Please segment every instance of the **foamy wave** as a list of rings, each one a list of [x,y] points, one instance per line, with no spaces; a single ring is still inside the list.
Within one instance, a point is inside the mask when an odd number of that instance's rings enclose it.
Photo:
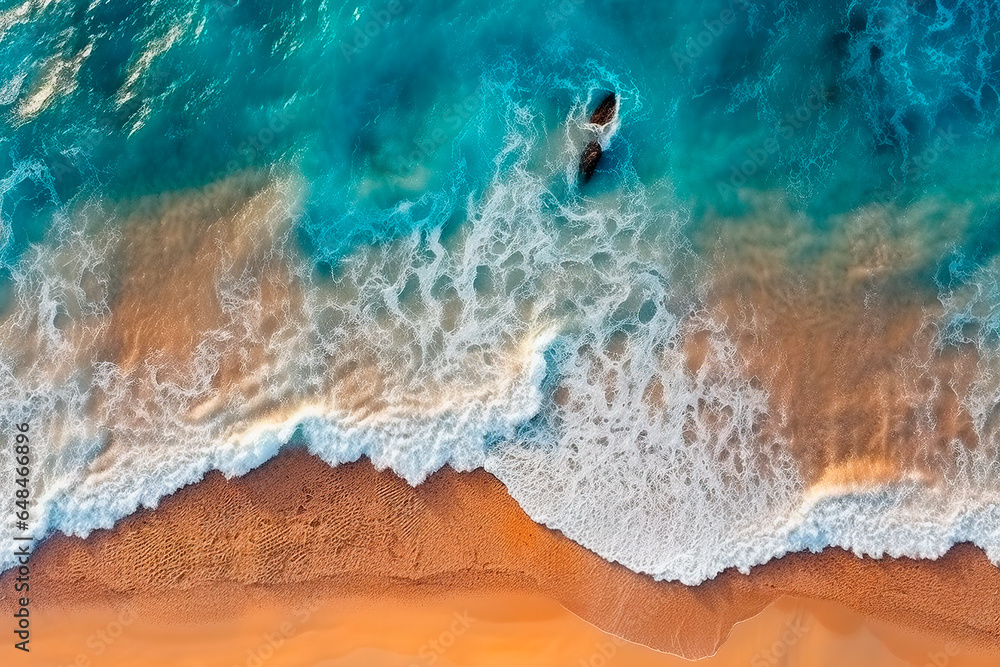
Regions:
[[[483,466],[502,480],[528,514],[609,559],[657,577],[697,584],[728,567],[748,568],[788,552],[837,545],[870,555],[940,556],[955,541],[972,540],[1000,559],[994,358],[981,340],[982,372],[966,399],[975,419],[978,447],[949,440],[938,477],[902,474],[897,480],[829,486],[810,480],[784,424],[796,415],[775,412],[775,389],[750,372],[740,341],[706,306],[710,265],[696,259],[679,232],[685,218],[666,193],[642,187],[626,172],[614,193],[556,195],[578,150],[578,133],[564,127],[542,138],[529,114],[517,114],[506,160],[482,195],[472,198],[455,233],[412,219],[412,233],[349,253],[329,277],[317,276],[291,240],[290,225],[301,214],[302,183],[243,176],[201,191],[145,200],[119,210],[86,209],[22,257],[13,276],[15,303],[0,327],[0,429],[29,420],[35,438],[33,530],[38,537],[56,530],[78,535],[103,527],[215,469],[237,476],[263,463],[289,441],[300,440],[332,466],[366,456],[416,484],[445,464],[464,471]],[[548,167],[530,167],[539,144],[549,147]],[[0,475],[12,480],[12,460],[3,459]]]
[[[312,450],[333,465],[367,456],[380,467],[390,467],[414,485],[446,463],[465,471],[482,465],[488,440],[506,437],[538,411],[548,331],[537,323],[512,329],[499,324],[508,300],[501,291],[484,288],[482,267],[461,268],[462,253],[451,255],[435,240],[418,233],[397,241],[389,252],[376,248],[344,260],[343,275],[333,282],[309,283],[309,269],[291,249],[286,227],[295,214],[296,186],[292,182],[270,185],[236,179],[208,191],[138,205],[139,217],[89,237],[69,230],[54,245],[34,247],[22,260],[14,277],[16,304],[3,323],[2,426],[29,421],[35,443],[33,531],[37,537],[56,530],[80,536],[101,528],[216,469],[232,477],[264,463],[298,432]],[[495,252],[497,239],[472,233],[467,252]],[[158,267],[160,247],[180,243],[193,260],[166,254]],[[504,281],[514,269],[512,263],[495,275]],[[120,264],[123,249],[139,258]],[[13,462],[5,458],[4,472],[11,480]],[[437,279],[452,274],[447,285]]]

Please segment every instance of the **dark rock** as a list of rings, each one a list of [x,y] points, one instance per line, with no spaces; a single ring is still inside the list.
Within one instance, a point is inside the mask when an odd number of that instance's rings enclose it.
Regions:
[[[592,114],[590,118],[590,123],[601,125],[605,125],[613,119],[615,114],[617,105],[616,100],[616,95],[612,92],[605,97]]]
[[[602,156],[603,151],[600,145],[597,141],[591,141],[585,148],[580,159],[579,172],[584,184],[588,182],[592,176]]]

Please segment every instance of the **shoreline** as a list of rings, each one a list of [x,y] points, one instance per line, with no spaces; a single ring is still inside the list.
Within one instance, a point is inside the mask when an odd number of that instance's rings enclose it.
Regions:
[[[407,603],[439,595],[520,595],[553,602],[602,631],[660,651],[693,659],[712,655],[723,647],[737,623],[754,618],[783,597],[844,606],[852,620],[918,634],[940,646],[952,642],[964,656],[985,653],[1000,657],[1000,572],[976,546],[958,545],[937,561],[859,558],[839,549],[792,554],[753,569],[747,576],[731,569],[696,587],[657,581],[607,561],[527,517],[496,478],[481,470],[462,474],[446,468],[415,489],[388,471],[378,471],[366,460],[333,468],[301,449],[290,449],[245,476],[227,480],[217,471],[163,499],[156,509],[139,512],[82,540],[58,534],[45,540],[32,556],[33,613],[38,619],[68,617],[92,604],[120,610],[142,601],[143,619],[168,626],[179,621],[241,624],[254,600],[273,606],[294,589],[297,601],[336,600],[358,595]],[[0,603],[6,611],[13,604],[11,570],[0,577]]]

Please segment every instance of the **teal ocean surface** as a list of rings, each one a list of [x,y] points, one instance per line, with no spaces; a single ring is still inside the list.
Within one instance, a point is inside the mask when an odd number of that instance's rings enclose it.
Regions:
[[[698,583],[729,567],[747,568],[792,551],[840,545],[861,554],[938,557],[956,542],[973,541],[1000,563],[1000,54],[1000,7],[987,1],[933,0],[830,2],[490,2],[187,0],[17,0],[0,4],[0,431],[31,425],[30,532],[87,535],[215,470],[242,475],[288,446],[304,446],[333,465],[366,457],[417,485],[443,465],[494,473],[529,515],[610,560],[659,578]],[[604,152],[590,181],[579,178],[580,155],[593,139]],[[13,497],[18,462],[6,452],[0,460],[0,490]],[[618,113],[603,127],[589,122],[596,105],[613,91]],[[0,540],[17,533],[13,516],[0,527]]]

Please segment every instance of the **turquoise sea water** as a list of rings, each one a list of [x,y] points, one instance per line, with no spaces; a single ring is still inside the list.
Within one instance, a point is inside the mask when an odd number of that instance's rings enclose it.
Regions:
[[[997,158],[1000,9],[988,1],[772,2],[374,2],[25,2],[0,6],[0,425],[28,420],[41,436],[34,480],[37,530],[87,533],[217,468],[235,475],[263,462],[291,439],[335,463],[367,455],[416,483],[444,464],[493,471],[531,515],[605,556],[656,576],[696,583],[729,566],[747,567],[788,551],[838,544],[863,552],[938,556],[954,541],[973,540],[1000,559],[1000,487],[997,483],[1000,304],[1000,169]],[[853,369],[865,406],[826,418],[821,405],[847,383],[800,403],[782,397],[841,373],[815,351],[831,342],[886,353]],[[619,116],[593,181],[578,184],[576,163],[588,136],[587,117],[607,90],[619,95]],[[890,436],[834,446],[826,428],[844,434],[877,416]],[[695,331],[709,332],[708,361],[694,368],[688,357]],[[813,333],[761,343],[755,314],[771,328]],[[839,485],[830,472],[857,464],[866,472]],[[955,356],[969,360],[944,373],[936,365]],[[774,325],[808,310],[808,324]],[[863,319],[846,326],[845,307]],[[740,326],[758,336],[748,348]]]

